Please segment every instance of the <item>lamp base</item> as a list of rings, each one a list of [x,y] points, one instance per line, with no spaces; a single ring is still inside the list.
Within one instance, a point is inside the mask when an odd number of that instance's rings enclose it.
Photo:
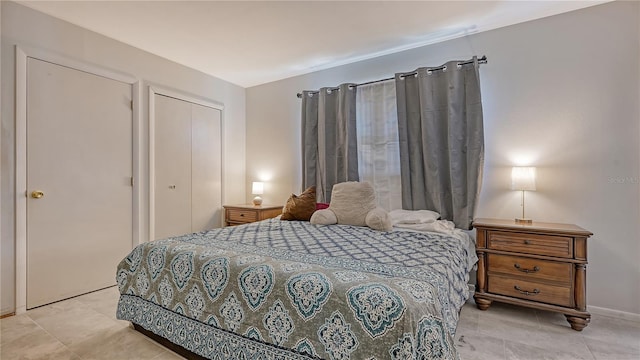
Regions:
[[[516,224],[522,224],[529,225],[533,223],[532,219],[528,218],[516,218],[515,221]]]
[[[262,204],[263,200],[260,196],[255,196],[253,200],[252,201],[255,207],[256,206],[260,206]]]

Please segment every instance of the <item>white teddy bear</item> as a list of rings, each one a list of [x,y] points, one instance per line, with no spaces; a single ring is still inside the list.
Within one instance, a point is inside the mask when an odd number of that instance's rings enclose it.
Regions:
[[[367,182],[342,182],[334,185],[332,192],[330,204],[328,208],[314,212],[310,220],[312,224],[328,225],[333,224],[341,224],[359,226],[367,226],[373,229],[383,231],[390,231],[392,228],[392,221],[387,211],[377,206],[375,192],[371,184]]]

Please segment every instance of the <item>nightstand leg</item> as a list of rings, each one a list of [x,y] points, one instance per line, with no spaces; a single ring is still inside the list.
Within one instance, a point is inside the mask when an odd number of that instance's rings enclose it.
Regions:
[[[478,259],[477,276],[476,287],[476,291],[480,293],[486,293],[486,267],[485,263],[486,255],[484,252],[477,252]]]
[[[567,320],[570,324],[572,329],[576,330],[577,331],[581,331],[588,325],[590,321],[590,317],[583,318],[569,315],[565,315],[565,316]]]
[[[575,264],[575,297],[576,309],[580,311],[586,311],[586,264]]]
[[[475,296],[474,295],[474,299],[478,308],[478,309],[483,310],[483,311],[488,309],[490,306],[492,302],[492,300],[485,299],[483,298],[479,298]]]

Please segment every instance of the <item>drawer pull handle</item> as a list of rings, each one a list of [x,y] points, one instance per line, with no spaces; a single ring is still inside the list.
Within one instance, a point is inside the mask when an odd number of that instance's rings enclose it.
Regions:
[[[524,244],[527,245],[531,244],[531,241],[529,240],[524,240]]]
[[[243,217],[246,215],[242,213],[241,212],[240,216]]]
[[[514,266],[516,269],[520,271],[528,274],[537,272],[541,269],[537,266],[534,266],[533,269],[525,269],[521,268],[520,264],[516,263],[515,262]]]
[[[522,290],[519,286],[515,285],[514,288],[516,290],[522,294],[527,296],[536,295],[540,293],[540,290],[535,288],[530,292],[531,291]]]

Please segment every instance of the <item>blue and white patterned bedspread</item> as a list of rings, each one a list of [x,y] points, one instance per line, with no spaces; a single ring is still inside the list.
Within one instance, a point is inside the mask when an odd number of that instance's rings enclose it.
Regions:
[[[444,234],[397,231],[381,232],[364,227],[341,225],[319,226],[305,222],[272,220],[225,228],[140,244],[118,266],[117,281],[121,294],[117,314],[118,318],[131,321],[198,354],[212,359],[457,359],[453,338],[460,309],[468,297],[469,251],[467,244],[459,238]]]

